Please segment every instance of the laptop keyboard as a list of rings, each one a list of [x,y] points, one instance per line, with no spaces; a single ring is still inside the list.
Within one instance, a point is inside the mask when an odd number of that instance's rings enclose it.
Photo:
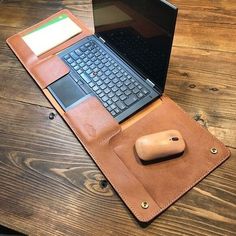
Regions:
[[[66,63],[77,72],[79,76],[74,79],[78,86],[82,88],[85,93],[91,93],[91,90],[98,97],[105,107],[114,117],[118,115],[122,112],[127,109],[143,97],[147,96],[150,92],[147,88],[133,77],[120,63],[115,60],[97,43],[92,39],[80,45],[76,49],[65,55],[63,58]]]

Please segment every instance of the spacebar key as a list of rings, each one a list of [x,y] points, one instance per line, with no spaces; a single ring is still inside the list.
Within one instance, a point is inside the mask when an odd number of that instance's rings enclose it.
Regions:
[[[80,74],[80,75],[86,83],[90,83],[91,81],[91,79],[84,73]]]
[[[135,95],[131,94],[125,101],[124,99],[124,103],[128,106],[137,101],[138,99]]]

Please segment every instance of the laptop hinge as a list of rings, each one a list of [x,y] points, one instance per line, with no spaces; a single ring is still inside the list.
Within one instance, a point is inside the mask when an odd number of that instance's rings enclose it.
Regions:
[[[153,82],[148,79],[146,79],[146,82],[152,87],[156,86],[155,85]]]
[[[99,35],[99,40],[103,43],[105,43],[105,40],[100,36]]]

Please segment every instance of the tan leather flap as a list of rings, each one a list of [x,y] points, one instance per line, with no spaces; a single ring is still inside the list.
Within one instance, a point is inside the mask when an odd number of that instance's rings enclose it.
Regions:
[[[33,52],[26,44],[19,34],[16,34],[7,39],[7,43],[16,55],[21,62],[26,68],[28,67],[38,60],[38,58]]]
[[[100,102],[96,97],[91,96],[64,114],[65,118],[69,123],[79,137],[86,142],[91,142],[96,141],[99,145],[99,142],[105,142],[108,140],[120,131],[120,126],[107,110],[103,106]]]
[[[46,88],[46,87],[55,81],[68,73],[69,73],[70,69],[69,68],[57,55],[52,55],[54,56],[49,57],[44,60],[41,61],[34,66],[33,67],[31,70],[31,72],[32,76],[36,79],[39,85],[42,89]]]

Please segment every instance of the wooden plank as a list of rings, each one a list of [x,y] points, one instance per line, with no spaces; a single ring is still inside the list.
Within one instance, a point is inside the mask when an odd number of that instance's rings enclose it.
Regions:
[[[14,27],[18,27],[18,32],[35,24],[55,13],[60,10],[65,8],[70,10],[76,16],[82,18],[85,24],[91,29],[93,28],[93,22],[91,21],[92,15],[92,10],[91,0],[85,1],[62,1],[64,2],[56,1],[51,4],[47,1],[19,1],[19,4],[10,1],[2,2],[0,10],[1,15],[0,22],[0,26]],[[14,15],[14,17],[11,16]]]
[[[5,112],[0,114],[0,187],[2,191],[0,197],[0,206],[0,223],[27,234],[34,231],[34,235],[79,235],[83,234],[92,235],[95,231],[97,235],[124,235],[128,232],[132,235],[156,235],[157,232],[165,235],[171,232],[178,234],[196,235],[207,235],[215,233],[219,235],[233,235],[236,224],[236,218],[231,209],[236,207],[236,191],[235,187],[236,179],[236,154],[235,149],[231,149],[232,157],[164,213],[147,228],[140,227],[123,204],[110,186],[102,189],[100,182],[104,177],[76,140],[76,139],[58,115],[54,120],[48,120],[48,114],[51,110],[41,107],[40,109],[34,106],[0,99],[0,106]]]

